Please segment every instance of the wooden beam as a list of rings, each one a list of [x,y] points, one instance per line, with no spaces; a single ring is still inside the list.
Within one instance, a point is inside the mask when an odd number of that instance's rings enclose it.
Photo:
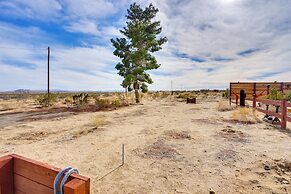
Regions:
[[[255,101],[260,102],[264,104],[275,106],[281,106],[281,104],[282,106],[281,101],[275,100],[261,99],[259,98]]]
[[[13,184],[14,183],[13,176],[13,158],[10,156],[5,156],[0,158],[0,194],[12,194],[14,193],[14,189]]]
[[[53,189],[53,184],[55,177],[57,174],[61,169],[53,167],[47,164],[43,163],[33,160],[14,154],[10,155],[14,158],[14,173],[17,175],[29,178],[31,180],[37,183]],[[85,187],[85,194],[89,194],[90,192],[90,179],[81,175],[73,174],[69,177],[68,181],[70,181],[75,178],[79,180],[80,180],[84,181]]]
[[[282,115],[278,113],[272,111],[260,109],[258,108],[255,110],[258,110],[260,112],[273,116],[277,117],[281,119],[282,119]]]
[[[65,184],[64,189],[64,194],[85,194],[86,192],[85,182],[81,180],[75,179],[72,180]]]

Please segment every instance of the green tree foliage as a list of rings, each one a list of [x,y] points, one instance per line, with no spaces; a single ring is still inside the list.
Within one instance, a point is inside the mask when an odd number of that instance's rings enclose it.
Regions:
[[[125,36],[122,38],[111,39],[112,44],[116,48],[113,54],[121,58],[121,62],[118,63],[115,68],[119,71],[118,74],[124,78],[121,86],[125,88],[129,91],[135,90],[135,94],[136,102],[139,103],[139,89],[143,92],[147,92],[148,88],[147,84],[152,84],[153,82],[149,74],[145,71],[156,69],[160,67],[156,59],[152,54],[162,49],[162,45],[167,41],[167,37],[162,37],[158,38],[157,36],[162,32],[162,28],[159,21],[153,21],[158,11],[158,9],[151,4],[143,10],[137,3],[133,3],[127,11],[129,13],[126,15],[127,21],[127,26],[119,31]]]
[[[269,94],[266,98],[272,100],[284,100],[291,101],[291,93],[283,93],[279,91],[275,88],[272,88]]]

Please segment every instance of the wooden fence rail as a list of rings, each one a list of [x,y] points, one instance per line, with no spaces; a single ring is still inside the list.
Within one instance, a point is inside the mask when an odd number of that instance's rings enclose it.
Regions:
[[[280,120],[281,127],[282,129],[286,129],[287,125],[287,122],[291,122],[291,117],[288,116],[288,107],[291,107],[291,103],[285,100],[276,100],[258,99],[254,99],[255,104],[257,102],[264,104],[268,106],[273,106],[278,107],[278,112],[276,112],[269,110],[265,110],[260,108],[255,105],[254,108],[260,112],[265,113],[265,114],[279,118],[281,121]]]

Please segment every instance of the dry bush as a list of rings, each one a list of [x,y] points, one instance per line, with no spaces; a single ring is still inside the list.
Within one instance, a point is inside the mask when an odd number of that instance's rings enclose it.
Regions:
[[[94,132],[98,130],[96,129],[100,129],[100,127],[104,126],[106,123],[105,117],[103,116],[97,116],[94,120],[93,125],[95,126],[92,128],[93,127],[89,128],[82,129],[78,131],[77,130],[74,134],[73,132],[72,136],[68,139],[71,140],[81,137],[81,136],[89,134]]]
[[[134,152],[142,157],[147,158],[151,158],[162,159],[164,158],[173,159],[178,155],[180,155],[180,153],[172,146],[164,142],[166,141],[160,139],[158,140],[152,144],[142,149],[135,149]]]
[[[192,139],[191,134],[190,136],[189,131],[180,131],[168,130],[170,131],[165,131],[165,135],[174,139],[188,139],[188,140]]]
[[[190,98],[195,98],[198,96],[196,94],[192,92],[193,93],[189,92],[183,92],[181,93],[176,97],[179,98],[185,99]]]
[[[239,107],[239,108],[231,113],[231,117],[232,121],[248,124],[254,124],[260,122],[260,120],[257,115],[254,109],[250,108],[243,108]]]
[[[97,116],[94,121],[95,126],[94,124],[94,126],[97,128],[104,126],[106,124],[106,120],[104,116]]]
[[[14,100],[4,100],[0,102],[0,111],[4,111],[16,109],[23,106],[24,102],[25,101],[20,101],[16,100],[12,99]]]
[[[39,96],[36,100],[37,103],[42,107],[48,107],[54,105],[56,102],[57,104],[58,99],[58,95],[53,93],[49,93],[51,94],[46,94]]]
[[[233,109],[230,104],[229,106],[229,103],[224,101],[223,101],[221,101],[219,102],[217,107],[218,111],[224,112],[226,111],[230,111]]]

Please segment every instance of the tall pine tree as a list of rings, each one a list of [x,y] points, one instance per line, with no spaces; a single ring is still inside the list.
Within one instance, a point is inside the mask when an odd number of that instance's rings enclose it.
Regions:
[[[157,36],[162,32],[162,28],[159,21],[153,21],[156,15],[159,10],[151,4],[143,10],[137,3],[133,3],[127,11],[128,13],[126,16],[127,20],[126,25],[120,32],[125,36],[122,38],[111,39],[112,44],[116,48],[113,54],[121,58],[121,62],[118,63],[115,68],[119,71],[118,74],[124,78],[121,86],[125,88],[130,92],[133,88],[135,91],[135,95],[136,103],[140,103],[139,94],[139,89],[143,92],[147,92],[148,88],[147,84],[152,84],[153,82],[149,74],[145,71],[160,68],[160,64],[158,64],[156,58],[151,54],[162,49],[162,45],[167,41],[167,37],[162,37],[158,38]]]

